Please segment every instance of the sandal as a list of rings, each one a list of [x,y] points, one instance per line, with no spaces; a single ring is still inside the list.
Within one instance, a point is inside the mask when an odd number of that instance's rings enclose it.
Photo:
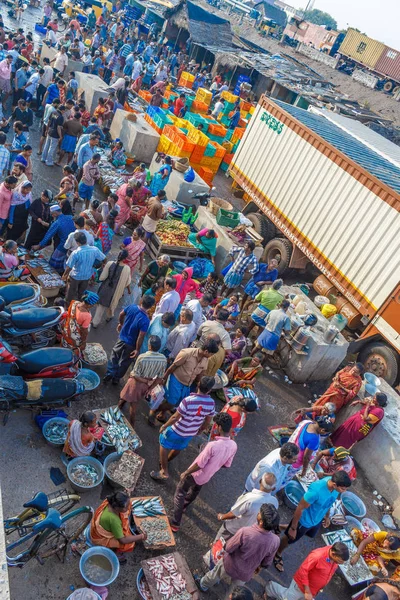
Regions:
[[[278,572],[282,573],[284,572],[283,557],[276,554],[273,560],[273,563],[275,567]]]
[[[162,476],[160,473],[160,471],[151,471],[150,473],[150,477],[154,480],[160,483],[165,483],[163,482],[167,481],[168,477]]]

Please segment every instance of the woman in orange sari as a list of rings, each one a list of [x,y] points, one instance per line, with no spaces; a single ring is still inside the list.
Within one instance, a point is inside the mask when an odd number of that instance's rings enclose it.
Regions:
[[[132,500],[126,492],[121,491],[117,491],[105,499],[96,510],[91,522],[90,531],[90,536],[93,544],[106,547],[114,550],[119,557],[120,562],[125,562],[126,558],[122,554],[133,551],[136,542],[145,540],[147,537],[145,533],[135,535],[131,535],[129,520],[131,512]]]
[[[332,383],[323,395],[314,403],[313,408],[323,406],[328,402],[335,404],[336,410],[335,409],[336,415],[341,408],[349,403],[356,396],[362,385],[362,379],[364,372],[364,368],[361,363],[357,363],[354,365],[350,365],[337,372],[333,379]]]
[[[132,276],[139,262],[139,271],[141,272],[143,268],[143,255],[146,245],[143,239],[145,233],[143,229],[139,227],[134,230],[131,237],[124,238],[121,248],[128,252],[128,257],[124,260],[124,264],[128,265],[131,270],[131,274]]]

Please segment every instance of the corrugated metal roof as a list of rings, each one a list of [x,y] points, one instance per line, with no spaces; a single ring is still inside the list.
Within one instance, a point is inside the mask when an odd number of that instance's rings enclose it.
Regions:
[[[312,113],[289,104],[273,99],[273,102],[280,106],[281,108],[347,156],[382,182],[390,187],[398,193],[400,193],[400,169],[379,154],[379,150],[375,151],[333,123],[321,116]]]

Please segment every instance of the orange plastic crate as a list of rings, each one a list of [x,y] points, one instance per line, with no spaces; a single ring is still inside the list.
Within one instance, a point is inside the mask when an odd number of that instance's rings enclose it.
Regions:
[[[227,133],[227,129],[223,126],[219,124],[210,124],[208,128],[209,133],[216,136],[225,137]]]
[[[196,145],[192,153],[190,158],[191,162],[198,163],[202,161],[204,155],[205,147],[206,146],[200,146]]]
[[[209,107],[207,104],[201,101],[196,100],[192,102],[191,108],[191,112],[196,113],[206,113]]]
[[[182,133],[176,126],[166,125],[165,125],[163,129],[163,133],[171,142],[175,143],[181,138],[183,134]]]
[[[242,139],[243,136],[245,132],[245,128],[236,127],[234,130],[234,136],[237,140]]]
[[[230,164],[233,158],[234,154],[232,153],[227,153],[223,159],[223,162],[229,164]]]
[[[188,160],[191,156],[191,152],[190,151],[186,151],[181,148],[177,145],[175,144],[171,144],[168,150],[168,154],[172,156],[183,158],[188,158]]]
[[[245,101],[241,101],[240,104],[240,109],[246,112],[249,112],[252,106],[253,105],[249,102]]]
[[[223,146],[212,140],[210,140],[210,144],[211,144],[216,148],[216,152],[214,156],[218,158],[222,158],[224,157],[226,153],[226,149]]]
[[[193,85],[193,81],[188,80],[181,77],[178,84],[181,87],[185,87],[191,89]]]
[[[146,113],[145,113],[144,117],[145,119],[151,126],[153,128],[161,135],[162,133],[162,129],[156,125],[156,124],[150,116]]]
[[[140,97],[144,98],[147,102],[151,102],[150,101],[152,97],[152,94],[149,92],[144,90],[140,90],[138,93]]]

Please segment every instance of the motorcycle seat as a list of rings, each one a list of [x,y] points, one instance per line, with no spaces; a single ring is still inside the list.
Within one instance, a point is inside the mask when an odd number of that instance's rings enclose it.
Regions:
[[[57,318],[60,313],[56,308],[28,308],[18,311],[12,312],[11,317],[12,322],[15,327],[21,330],[32,329],[45,325]]]
[[[46,512],[48,507],[48,498],[46,494],[42,492],[39,492],[29,501],[24,504],[24,508],[31,508],[35,509],[40,512]]]
[[[18,365],[21,370],[28,374],[36,374],[49,367],[72,364],[74,361],[74,354],[71,349],[57,347],[53,348],[43,348],[25,353],[20,356],[17,362]]]
[[[12,303],[19,301],[23,301],[33,299],[35,295],[35,290],[31,285],[25,284],[10,284],[12,285],[7,285],[0,288],[0,298],[2,298],[6,306]]]
[[[60,514],[55,508],[50,508],[45,518],[41,521],[35,524],[32,529],[34,533],[38,533],[47,529],[55,530],[60,529],[62,523],[62,519]]]

